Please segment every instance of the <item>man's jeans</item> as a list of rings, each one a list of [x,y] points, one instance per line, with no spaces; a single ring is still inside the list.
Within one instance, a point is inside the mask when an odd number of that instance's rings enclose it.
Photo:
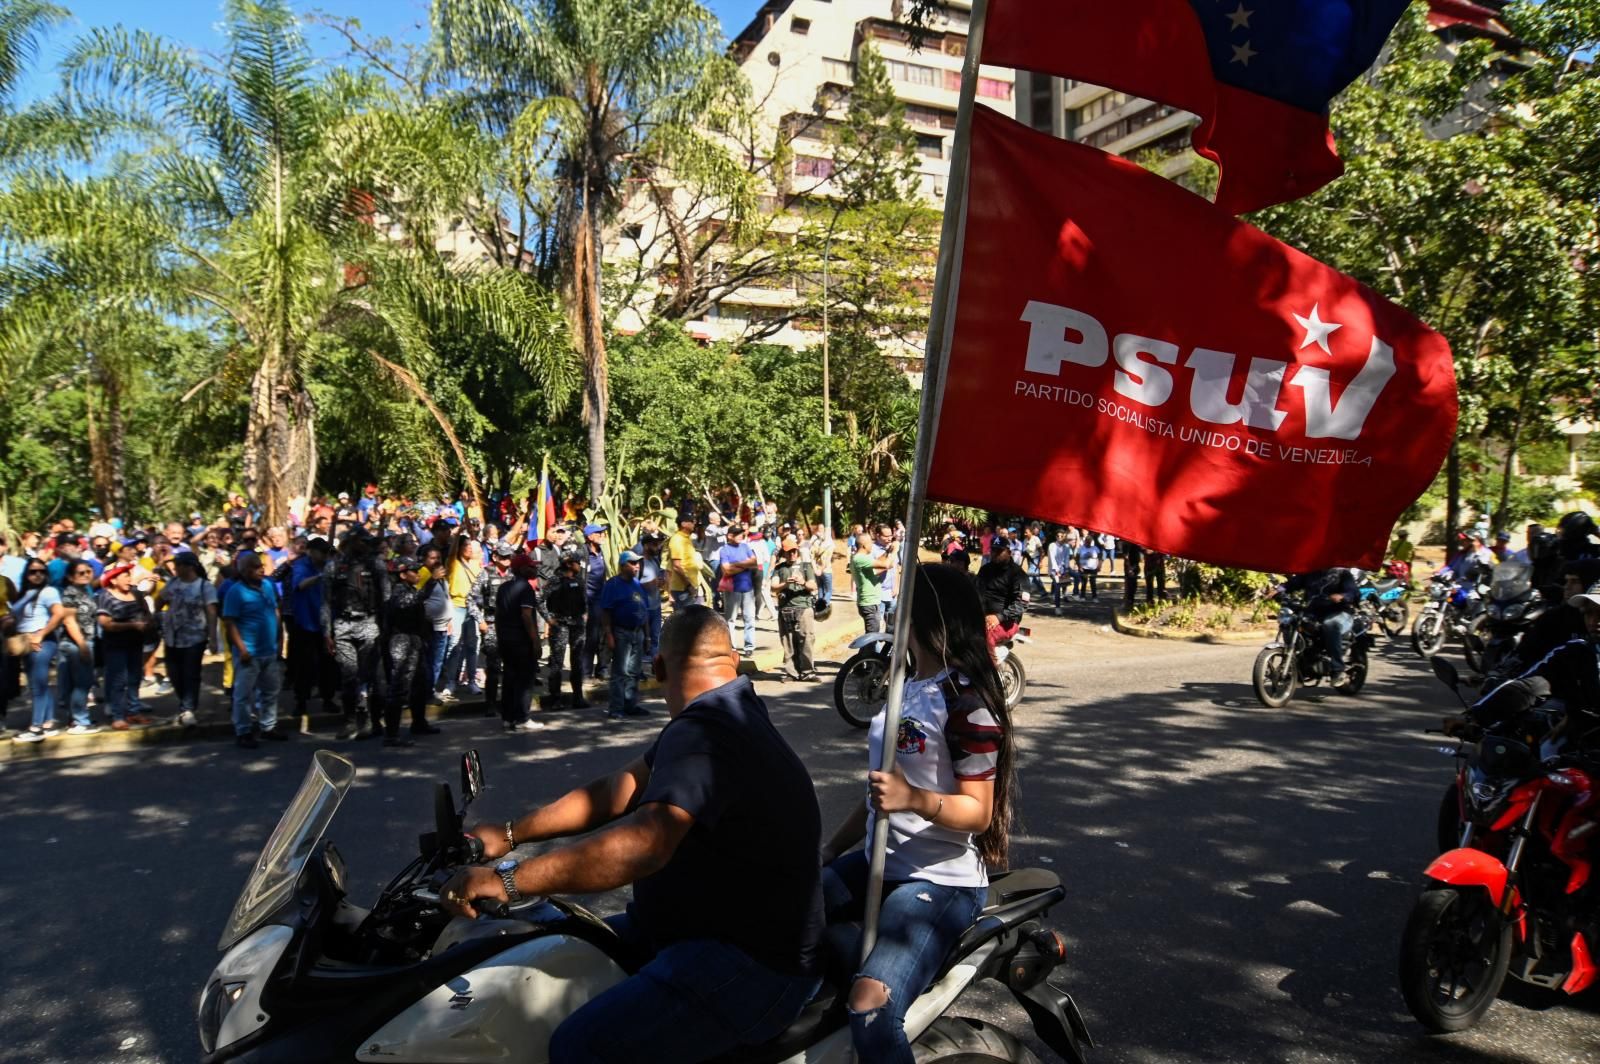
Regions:
[[[609,708],[613,713],[634,709],[638,703],[639,670],[645,633],[643,628],[626,629],[613,627],[614,645],[609,683]]]
[[[833,575],[831,571],[822,571],[817,573],[817,599],[819,608],[829,605],[831,601],[833,586]]]
[[[188,647],[168,646],[166,652],[167,670],[176,694],[179,712],[192,712],[196,710],[201,687],[203,658],[206,647],[203,643]]]
[[[732,633],[734,629],[735,617],[742,613],[744,649],[748,652],[754,651],[755,641],[755,598],[753,590],[723,592],[724,616]]]
[[[878,940],[856,977],[876,980],[889,989],[888,1003],[876,1009],[848,1013],[852,1039],[859,1060],[912,1064],[914,1057],[904,1031],[904,1018],[911,1004],[927,989],[953,945],[978,916],[986,894],[982,888],[949,886],[918,880],[884,883]],[[830,927],[830,947],[846,950],[841,956],[860,956],[859,933],[848,921],[861,918],[866,894],[869,864],[864,850],[846,854],[823,869],[824,904]]]
[[[857,605],[858,613],[864,624],[864,635],[883,631],[882,619],[879,613],[879,608],[877,604]]]
[[[652,661],[660,646],[660,634],[663,621],[662,611],[658,605],[654,608],[647,609],[647,621],[645,631],[645,637],[640,669],[636,670],[642,677],[642,670]]]
[[[820,985],[818,977],[782,974],[761,964],[733,945],[714,940],[689,940],[663,948],[634,975],[590,1000],[558,1026],[548,1045],[550,1064],[691,1064],[772,1039],[793,1022]],[[640,941],[626,913],[606,919],[626,943]]]
[[[449,637],[442,666],[443,674],[439,682],[439,690],[453,691],[465,668],[465,683],[470,686],[475,684],[478,661],[479,637],[475,621],[468,621],[466,607],[455,607],[453,613],[453,634]]]
[[[675,611],[684,609],[692,605],[697,605],[701,603],[701,597],[698,589],[680,591],[670,591],[670,597]]]
[[[57,701],[62,708],[69,709],[74,725],[88,726],[92,722],[88,710],[87,699],[95,684],[94,645],[89,642],[87,651],[80,651],[77,645],[67,638],[60,641],[57,663]]]
[[[248,735],[251,729],[251,708],[253,703],[258,703],[259,723],[262,732],[273,731],[277,722],[277,708],[280,680],[280,665],[276,657],[262,659],[254,656],[246,663],[235,653],[235,665],[232,720],[237,735]]]
[[[1354,626],[1354,614],[1342,611],[1323,618],[1322,625],[1326,647],[1332,669],[1332,677],[1345,671],[1344,643]]]

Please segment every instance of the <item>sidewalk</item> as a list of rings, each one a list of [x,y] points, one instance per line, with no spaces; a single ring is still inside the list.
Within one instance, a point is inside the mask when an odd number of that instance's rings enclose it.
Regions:
[[[151,715],[163,722],[119,732],[108,730],[89,735],[56,734],[42,742],[29,743],[0,740],[0,765],[13,760],[59,758],[128,751],[146,746],[210,740],[231,740],[234,736],[229,709],[224,704],[221,688],[222,656],[208,655],[203,669],[198,724],[188,729],[169,722],[178,712],[175,695],[140,695]],[[832,616],[816,625],[816,656],[820,666],[862,632],[852,600],[835,597]],[[778,643],[775,617],[757,621],[757,651],[753,658],[740,661],[739,673],[774,679],[781,673],[782,650]],[[282,727],[322,742],[332,742],[343,721],[340,713],[315,712],[298,718],[280,708]],[[496,713],[481,697],[471,697],[428,708],[428,719],[490,716]],[[27,726],[30,704],[26,691],[11,701],[5,723],[14,728]],[[588,680],[584,696],[596,708],[588,712],[603,712],[608,698],[607,680]],[[661,686],[647,675],[639,687],[645,693],[657,691]],[[104,724],[104,706],[99,704],[91,710],[97,722]],[[560,711],[555,717],[574,715],[574,711]],[[291,696],[285,689],[280,704]]]

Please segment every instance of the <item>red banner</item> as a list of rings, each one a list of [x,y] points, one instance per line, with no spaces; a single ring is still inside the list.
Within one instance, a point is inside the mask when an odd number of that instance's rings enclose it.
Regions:
[[[1330,565],[1377,566],[1396,518],[1432,482],[1453,436],[1458,408],[1451,355],[1443,337],[1368,288],[1127,161],[1037,132],[980,107],[973,115],[970,184],[955,325],[928,488],[929,498],[1093,528],[1166,553],[1212,563],[1296,573]]]

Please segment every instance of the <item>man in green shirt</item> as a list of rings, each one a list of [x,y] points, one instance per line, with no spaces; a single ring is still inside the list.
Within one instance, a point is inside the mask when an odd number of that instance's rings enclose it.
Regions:
[[[770,587],[776,596],[779,633],[784,652],[782,676],[786,680],[814,681],[819,678],[814,665],[814,611],[818,587],[815,568],[811,560],[803,556],[797,536],[791,532],[782,537]]]
[[[859,536],[855,545],[855,552],[850,559],[848,570],[855,592],[858,612],[863,621],[865,634],[882,631],[878,609],[883,581],[894,560],[893,554],[887,551],[875,558],[872,553],[872,541],[865,536]]]

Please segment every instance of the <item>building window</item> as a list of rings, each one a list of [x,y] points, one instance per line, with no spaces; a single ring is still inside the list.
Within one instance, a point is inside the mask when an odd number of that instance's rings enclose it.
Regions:
[[[847,61],[833,58],[823,58],[823,73],[825,81],[832,81],[847,84],[853,83],[853,64]]]
[[[943,129],[954,129],[956,122],[955,112],[947,110],[915,105],[907,105],[905,111],[907,120],[912,124]]]
[[[797,155],[795,161],[795,176],[821,178],[825,179],[832,176],[834,168],[833,160],[828,158],[802,155]]]
[[[949,91],[960,92],[962,76],[959,71],[953,71],[945,70],[943,74],[944,88]]]
[[[977,94],[984,97],[1003,100],[1011,100],[1013,88],[1012,83],[1000,79],[979,77],[978,81]]]
[[[791,20],[791,32],[798,35],[807,35],[811,26],[810,20],[794,16]]]
[[[944,155],[944,139],[942,135],[924,134],[917,134],[917,150],[920,155],[930,158],[942,159]]]
[[[932,86],[939,84],[940,70],[924,65],[893,60],[886,60],[887,69],[892,79],[917,85]]]

